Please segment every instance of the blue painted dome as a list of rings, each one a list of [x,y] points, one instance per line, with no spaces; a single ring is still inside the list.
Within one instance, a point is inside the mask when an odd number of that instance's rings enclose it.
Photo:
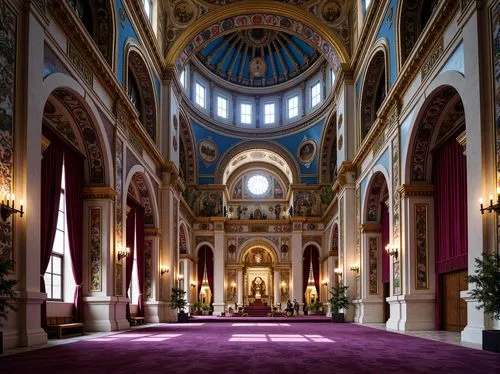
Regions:
[[[244,86],[253,87],[264,87],[283,83],[298,76],[310,67],[320,56],[319,52],[308,44],[295,36],[279,31],[260,28],[254,28],[224,35],[210,42],[207,46],[197,53],[197,58],[211,71],[227,81]]]

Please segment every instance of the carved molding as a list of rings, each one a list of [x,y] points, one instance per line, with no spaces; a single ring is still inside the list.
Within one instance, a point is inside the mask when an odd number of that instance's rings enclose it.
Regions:
[[[83,190],[84,199],[107,199],[112,200],[114,201],[116,196],[116,192],[113,188],[109,187],[88,187]]]
[[[410,197],[421,196],[428,197],[434,195],[434,185],[424,184],[414,184],[412,185],[404,184],[399,187],[398,192],[400,193],[402,200]]]

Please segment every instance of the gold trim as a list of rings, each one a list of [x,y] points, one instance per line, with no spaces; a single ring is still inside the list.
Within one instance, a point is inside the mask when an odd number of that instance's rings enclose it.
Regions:
[[[43,154],[49,146],[51,142],[50,141],[48,138],[42,135],[41,142],[41,153]]]
[[[161,236],[161,232],[159,228],[144,228],[144,235],[145,237],[150,236],[159,237]]]
[[[429,196],[429,197],[434,195],[434,185],[428,184],[403,184],[397,189],[400,194],[402,199],[410,197],[421,196]]]
[[[364,233],[378,233],[382,231],[382,225],[377,223],[363,223],[365,224],[361,224],[361,232]]]
[[[310,13],[293,5],[274,1],[258,0],[253,2],[243,3],[239,2],[223,6],[218,9],[208,13],[182,32],[170,48],[165,59],[167,65],[175,65],[177,58],[188,43],[196,37],[197,35],[208,27],[215,23],[231,17],[254,13],[269,14],[273,14],[299,21],[316,32],[327,42],[335,48],[341,63],[350,63],[349,54],[343,45],[325,24],[318,22],[318,19]],[[227,34],[233,30],[228,30]],[[225,34],[221,33],[218,36]]]
[[[89,236],[89,255],[88,253],[89,258],[89,262],[90,266],[88,268],[88,273],[90,282],[89,287],[89,292],[102,292],[102,284],[103,280],[102,273],[103,258],[102,243],[102,235],[103,237],[102,228],[102,207],[98,206],[89,207],[89,227],[92,227],[92,212],[94,209],[99,211],[99,230],[100,252],[100,266],[99,271],[100,283],[100,287],[97,289],[92,289],[92,248],[91,250],[92,242],[92,232],[90,229],[88,234]]]
[[[467,142],[466,131],[464,130],[463,132],[456,137],[457,142],[462,146],[463,150],[463,154],[466,155],[467,147]]]
[[[109,187],[86,187],[83,191],[84,199],[106,199],[115,200],[116,194],[117,194],[115,190],[113,188]]]

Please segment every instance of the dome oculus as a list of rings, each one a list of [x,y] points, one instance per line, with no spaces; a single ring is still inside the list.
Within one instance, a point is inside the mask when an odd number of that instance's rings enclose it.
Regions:
[[[249,178],[247,182],[247,186],[249,191],[254,195],[259,196],[264,195],[269,189],[269,183],[267,178],[262,175],[258,174],[260,175],[255,175]]]

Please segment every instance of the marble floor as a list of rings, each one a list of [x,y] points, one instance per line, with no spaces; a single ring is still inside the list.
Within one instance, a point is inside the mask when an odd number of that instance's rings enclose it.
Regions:
[[[421,338],[451,344],[462,346],[475,349],[481,350],[482,348],[481,344],[477,344],[466,342],[461,342],[461,336],[460,332],[443,331],[439,330],[417,331],[400,331],[388,329],[384,323],[366,323],[362,324],[358,324],[363,326],[387,331]]]

